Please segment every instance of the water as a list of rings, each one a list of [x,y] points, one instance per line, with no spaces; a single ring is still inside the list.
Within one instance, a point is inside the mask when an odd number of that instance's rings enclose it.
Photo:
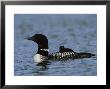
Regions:
[[[89,52],[97,55],[97,18],[96,14],[71,14],[49,14],[51,15],[45,14],[41,15],[35,14],[34,15],[30,14],[15,14],[14,19],[14,75],[17,76],[96,76],[97,74],[97,59],[96,57],[92,58],[87,58],[75,60],[69,60],[65,62],[61,61],[55,61],[51,62],[51,64],[46,66],[47,68],[45,69],[40,66],[36,66],[33,60],[33,57],[37,51],[37,49],[38,45],[35,43],[26,39],[26,37],[29,37],[34,35],[35,34],[43,34],[47,36],[49,44],[49,47],[50,53],[56,52],[59,50],[59,46],[63,45],[68,48],[70,48],[77,52]]]

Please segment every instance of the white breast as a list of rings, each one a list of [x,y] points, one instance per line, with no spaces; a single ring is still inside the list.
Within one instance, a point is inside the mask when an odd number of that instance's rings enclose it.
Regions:
[[[36,63],[40,63],[46,60],[46,57],[42,55],[38,54],[37,53],[34,57],[34,62]]]

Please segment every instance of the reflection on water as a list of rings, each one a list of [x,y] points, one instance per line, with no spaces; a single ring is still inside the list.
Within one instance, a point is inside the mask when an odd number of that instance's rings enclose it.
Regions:
[[[49,43],[49,47],[50,53],[56,52],[59,50],[59,46],[62,45],[63,45],[68,48],[70,48],[77,52],[87,52],[92,53],[97,55],[96,52],[97,46],[96,48],[97,42],[97,21],[97,17],[95,14],[81,15],[66,15],[60,14],[54,15],[50,14],[52,15],[21,15],[15,14],[14,21],[15,22],[14,25],[14,74],[17,76],[93,76],[97,75],[97,62],[96,57],[92,58],[88,58],[76,60],[59,61],[51,61],[51,63],[47,65],[37,66],[36,65],[33,60],[33,57],[37,51],[37,49],[38,45],[35,43],[24,38],[29,37],[37,33],[38,34],[43,34],[47,36]]]

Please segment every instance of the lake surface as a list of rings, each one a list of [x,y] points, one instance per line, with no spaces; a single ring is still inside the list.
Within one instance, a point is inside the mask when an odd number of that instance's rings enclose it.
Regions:
[[[97,55],[97,15],[95,14],[33,14],[35,15],[29,14],[15,14],[14,19],[14,75],[17,76],[96,76],[97,74],[97,57],[80,59],[64,61],[53,61],[49,66],[48,64],[46,69],[44,69],[40,66],[36,66],[33,60],[33,56],[35,55],[37,51],[38,45],[32,41],[27,40],[26,37],[29,37],[34,35],[35,34],[43,34],[47,36],[49,44],[49,52],[51,53],[59,51],[59,46],[63,45],[64,46],[68,48],[70,48],[77,52],[88,52]]]

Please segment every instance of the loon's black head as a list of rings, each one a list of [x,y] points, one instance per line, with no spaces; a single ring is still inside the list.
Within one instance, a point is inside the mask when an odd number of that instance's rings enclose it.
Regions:
[[[37,43],[38,44],[44,44],[48,43],[48,40],[46,36],[42,34],[35,34],[34,36],[26,38],[29,40],[31,40]]]
[[[38,44],[38,52],[37,53],[47,56],[45,55],[48,55],[48,40],[46,36],[42,34],[36,34],[31,37],[26,38],[29,40],[31,40]]]

